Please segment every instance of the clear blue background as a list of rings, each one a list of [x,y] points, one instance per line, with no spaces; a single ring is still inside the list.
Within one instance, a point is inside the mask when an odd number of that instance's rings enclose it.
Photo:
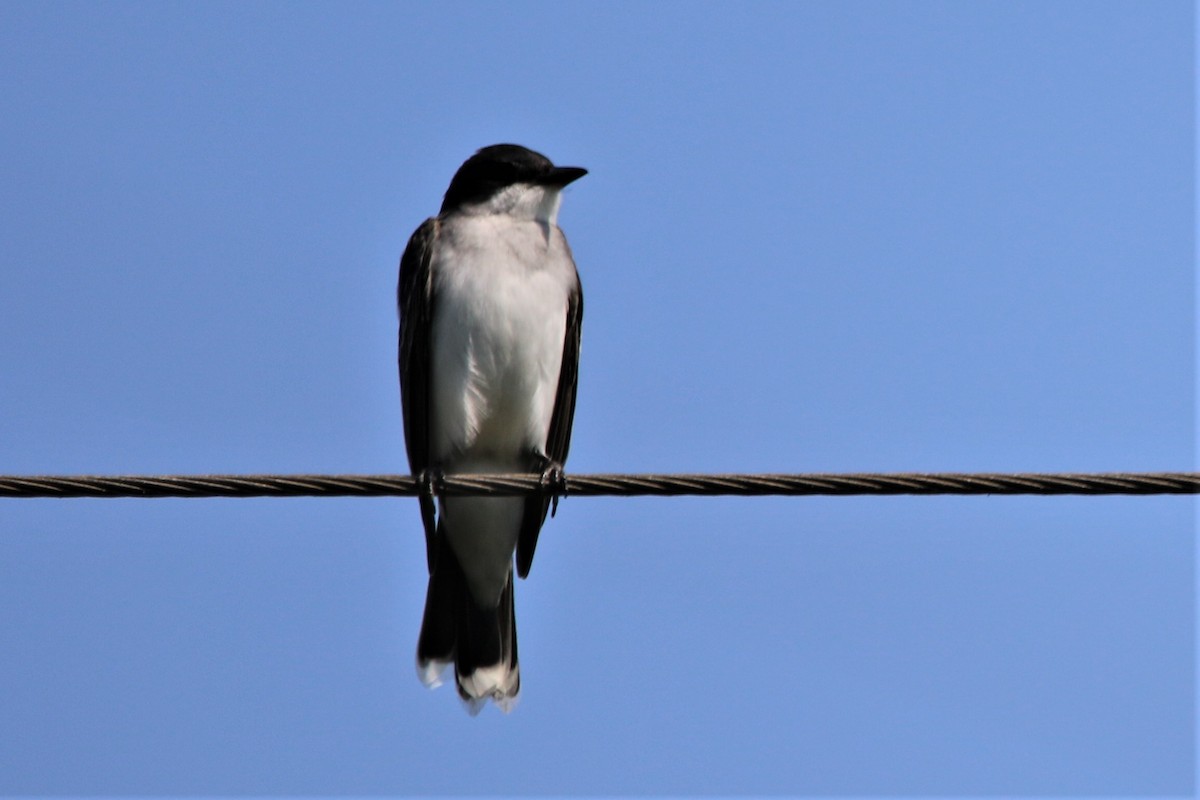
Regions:
[[[1194,469],[1194,10],[1189,2],[946,2],[560,4],[2,3],[0,11],[0,473],[404,472],[396,367],[395,268],[410,231],[435,210],[453,170],[480,145],[515,140],[592,173],[569,190],[562,213],[588,298],[572,471],[1179,470]],[[422,537],[413,500],[0,500],[0,794],[145,794],[1191,794],[1195,780],[1195,504],[1188,498],[983,498],[567,499],[543,535],[531,578],[517,587],[524,696],[516,712],[467,717],[451,690],[424,691],[411,663],[426,579]]]

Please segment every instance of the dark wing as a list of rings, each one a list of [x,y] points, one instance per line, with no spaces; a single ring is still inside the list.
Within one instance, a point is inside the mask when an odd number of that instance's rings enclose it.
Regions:
[[[581,286],[576,275],[576,283],[568,301],[564,343],[556,399],[548,435],[545,455],[559,466],[564,465],[567,458],[574,415],[580,350],[583,301]],[[516,566],[519,577],[525,578],[530,569],[539,534],[550,504],[550,498],[533,494],[527,501],[516,551]]]
[[[433,298],[433,285],[430,265],[431,255],[439,230],[439,221],[430,217],[414,232],[401,258],[398,287],[398,306],[400,317],[399,344],[399,372],[405,441],[410,468],[414,476],[431,467],[429,442],[430,340]],[[420,500],[427,545],[427,557],[431,572],[436,551],[434,500],[423,495]]]

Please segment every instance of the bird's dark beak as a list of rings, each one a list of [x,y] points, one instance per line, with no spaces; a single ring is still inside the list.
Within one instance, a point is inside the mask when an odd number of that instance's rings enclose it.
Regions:
[[[587,174],[587,169],[576,167],[553,167],[539,182],[545,185],[560,188],[564,187]]]

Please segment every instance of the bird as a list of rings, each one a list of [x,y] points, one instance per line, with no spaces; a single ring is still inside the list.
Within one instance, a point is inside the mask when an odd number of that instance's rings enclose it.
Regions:
[[[545,156],[518,144],[497,144],[481,148],[462,164],[451,179],[438,214],[422,223],[412,235],[401,258],[397,296],[399,316],[399,370],[405,443],[410,469],[418,482],[429,579],[416,657],[418,676],[430,689],[440,685],[445,668],[452,663],[458,693],[469,713],[476,715],[490,700],[506,713],[515,706],[520,689],[513,574],[526,578],[549,506],[566,490],[563,468],[567,458],[575,408],[583,307],[582,288],[571,250],[557,220],[564,188],[588,173],[583,167],[556,166]],[[524,497],[447,496],[437,490],[446,474],[525,473],[540,474],[543,491]]]

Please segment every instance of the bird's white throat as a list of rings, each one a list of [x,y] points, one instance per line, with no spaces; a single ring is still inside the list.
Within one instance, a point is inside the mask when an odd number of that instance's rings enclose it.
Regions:
[[[508,214],[518,219],[535,221],[551,226],[556,224],[557,216],[561,203],[561,188],[524,183],[518,183],[506,187],[495,194],[480,206],[485,213],[500,214]]]

